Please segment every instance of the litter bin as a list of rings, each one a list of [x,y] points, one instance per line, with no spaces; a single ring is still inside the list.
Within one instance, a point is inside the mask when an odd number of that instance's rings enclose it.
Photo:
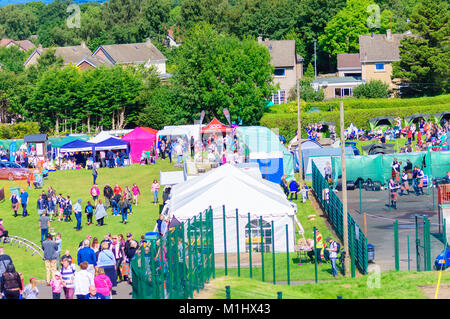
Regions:
[[[373,262],[374,260],[375,254],[374,245],[370,244],[367,245],[368,257],[368,262]]]

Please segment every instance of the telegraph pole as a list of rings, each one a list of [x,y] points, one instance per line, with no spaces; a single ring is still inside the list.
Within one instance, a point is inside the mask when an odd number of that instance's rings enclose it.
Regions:
[[[300,182],[299,180],[300,188],[301,189],[303,189],[303,172],[302,163],[301,142],[301,109],[300,88],[300,78],[296,80],[297,88],[297,126],[298,124],[297,133],[298,150],[299,166],[299,174]]]
[[[344,260],[345,268],[345,276],[347,276],[351,273],[349,271],[350,269],[349,249],[348,234],[348,215],[347,217],[348,212],[347,201],[346,175],[345,154],[344,117],[344,109],[343,100],[340,103],[340,132],[341,154],[342,190],[343,215],[343,234],[345,257],[345,262]]]

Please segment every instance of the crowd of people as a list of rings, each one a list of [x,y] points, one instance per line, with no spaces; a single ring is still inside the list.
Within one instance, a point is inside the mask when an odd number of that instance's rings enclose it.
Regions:
[[[147,243],[144,238],[139,242],[133,239],[133,235],[129,232],[124,239],[123,234],[113,235],[107,233],[101,241],[89,235],[80,243],[76,255],[76,262],[67,249],[62,256],[57,238],[53,238],[52,234],[47,234],[43,247],[46,270],[46,285],[51,287],[53,299],[60,299],[64,293],[64,299],[110,299],[115,293],[114,287],[121,281],[131,282],[132,278],[130,270],[130,263],[140,246],[145,246]],[[4,299],[37,299],[39,295],[36,278],[32,277],[29,284],[24,287],[23,275],[16,271],[11,257],[5,254],[3,247],[0,247],[0,293]]]

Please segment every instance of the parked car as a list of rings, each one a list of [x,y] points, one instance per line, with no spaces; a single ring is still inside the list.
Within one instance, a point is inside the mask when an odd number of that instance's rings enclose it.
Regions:
[[[448,267],[450,260],[450,249],[448,249],[444,251],[444,250],[436,257],[434,267],[435,270],[444,270]]]
[[[0,162],[0,179],[7,179],[11,181],[14,180],[18,180],[27,179],[27,178],[32,172],[28,169],[24,168],[17,164],[13,162]]]

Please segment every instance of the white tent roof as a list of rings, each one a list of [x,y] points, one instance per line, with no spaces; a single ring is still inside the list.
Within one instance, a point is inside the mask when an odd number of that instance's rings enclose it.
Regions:
[[[162,129],[164,130],[159,130],[157,134],[158,138],[160,136],[185,136],[183,135],[189,136],[189,131],[187,128],[179,127],[173,126],[175,127],[170,127]]]
[[[112,137],[117,139],[119,139],[115,137],[104,131],[103,131],[99,133],[94,137],[88,140],[88,142],[97,144],[98,143],[102,142]]]
[[[234,217],[238,208],[239,215],[246,216],[249,212],[252,215],[277,217],[278,216],[295,216],[295,210],[285,196],[279,185],[273,183],[253,176],[230,164],[226,164],[194,179],[176,185],[172,188],[169,209],[170,215],[176,217],[181,220],[185,220],[194,216],[205,210],[211,206],[216,214],[223,214],[222,206],[225,205],[227,216]]]

